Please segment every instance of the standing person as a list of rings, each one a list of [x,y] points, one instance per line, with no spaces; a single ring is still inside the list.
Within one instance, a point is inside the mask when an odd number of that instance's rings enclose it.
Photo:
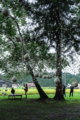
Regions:
[[[71,96],[71,92],[73,97],[73,88],[75,87],[71,86],[70,89],[70,93],[69,98]]]
[[[64,94],[66,98],[65,89],[66,88],[65,85],[63,85],[63,96]]]
[[[27,96],[28,86],[29,85],[25,84],[25,90],[24,88],[25,92],[26,98],[27,100]]]
[[[15,99],[15,91],[12,87],[11,91],[12,95],[12,99],[13,97],[13,95]]]

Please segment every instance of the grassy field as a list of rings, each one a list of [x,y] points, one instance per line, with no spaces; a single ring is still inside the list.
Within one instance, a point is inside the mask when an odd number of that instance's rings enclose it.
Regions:
[[[56,90],[54,89],[47,88],[43,88],[44,92],[47,94],[55,94]],[[27,94],[29,95],[38,94],[38,92],[36,88],[29,88]],[[0,96],[2,96],[2,92],[5,92],[7,94],[5,95],[11,94],[11,88],[7,88],[7,90],[6,92],[4,88],[2,89],[1,87],[0,91],[1,89],[0,94]],[[18,88],[18,90],[16,87],[15,92],[15,94],[20,94],[24,95],[25,93],[24,89],[22,89]],[[76,93],[80,92],[80,89],[74,89],[74,93]],[[66,89],[66,93],[69,93],[70,91],[70,89]]]
[[[69,91],[71,90],[67,89],[66,92],[66,94],[65,101],[54,101],[53,98],[55,94],[52,94],[52,93],[51,89],[44,89],[44,91],[47,90],[46,92],[48,96],[50,99],[40,101],[38,100],[39,96],[38,92],[37,94],[34,94],[34,92],[36,93],[36,89],[29,89],[28,94],[28,99],[25,99],[25,97],[24,93],[22,89],[15,89],[17,94],[18,92],[18,95],[20,91],[21,93],[19,94],[23,93],[22,99],[8,99],[8,97],[7,95],[3,97],[1,94],[0,99],[0,120],[80,120],[80,91],[77,89],[74,90],[74,92],[73,96],[69,97]],[[7,94],[10,93],[10,89],[7,90],[9,91],[6,91],[4,89],[0,91],[0,93],[4,90]],[[53,91],[55,91],[54,88]]]
[[[56,101],[53,100],[54,94],[46,94],[50,97],[48,98],[53,98],[48,100],[42,101],[40,101],[36,98],[39,98],[39,95],[38,94],[32,95],[28,95],[28,99],[26,101],[25,96],[24,94],[22,99],[18,99],[14,100],[12,99],[8,99],[8,97],[6,96],[4,97],[0,96],[0,119],[3,120],[80,120],[80,93],[78,92],[79,93],[74,93],[73,97],[69,97],[69,93],[66,93],[66,97],[65,98],[66,100],[64,102]]]

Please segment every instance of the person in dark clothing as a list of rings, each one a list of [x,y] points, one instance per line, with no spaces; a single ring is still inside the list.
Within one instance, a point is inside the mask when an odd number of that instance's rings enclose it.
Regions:
[[[28,86],[29,85],[25,84],[25,90],[24,88],[25,92],[26,98],[27,100],[27,96]]]
[[[63,96],[64,94],[66,98],[65,89],[66,88],[65,85],[63,85]]]
[[[73,91],[74,87],[72,85],[70,88],[70,93],[69,98],[71,95],[71,93],[73,97]]]
[[[12,87],[11,91],[12,95],[12,99],[14,95],[15,98],[15,91]]]

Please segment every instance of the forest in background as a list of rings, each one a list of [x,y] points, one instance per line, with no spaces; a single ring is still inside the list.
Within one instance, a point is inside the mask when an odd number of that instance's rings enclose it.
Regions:
[[[75,75],[68,73],[62,73],[62,83],[66,85],[71,82],[69,81],[73,79],[74,79],[78,81],[79,84],[80,80],[80,75],[79,74]],[[51,87],[55,86],[55,85],[54,81],[55,77],[52,77],[51,79],[37,78],[38,81],[41,86],[45,87],[49,86],[47,87]],[[29,82],[27,83],[32,83],[33,81],[32,82],[32,77],[29,75],[20,82],[19,83],[24,85],[24,83]],[[51,75],[53,73],[47,73]]]
[[[79,74],[75,75],[68,73],[62,73],[62,83],[67,86],[68,82],[69,84],[71,80],[77,80],[78,84],[80,81],[80,75]],[[43,77],[41,78],[38,77],[37,79],[39,83],[42,87],[51,87],[55,86],[55,82],[54,81],[55,77],[49,78],[50,79],[45,78],[45,80]],[[33,83],[31,75],[26,75],[28,76],[24,75],[22,78],[21,76],[17,79],[17,83],[24,85],[26,82],[29,83]],[[1,76],[0,80],[8,80],[7,76],[8,75],[2,76],[4,75],[0,75]],[[48,75],[52,75],[54,73],[49,72],[51,73],[48,73]],[[9,80],[10,81],[11,81],[11,77]]]

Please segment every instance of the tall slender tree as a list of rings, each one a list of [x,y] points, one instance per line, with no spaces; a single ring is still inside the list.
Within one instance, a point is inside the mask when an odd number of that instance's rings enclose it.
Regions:
[[[48,47],[55,47],[56,51],[56,75],[59,79],[61,81],[57,84],[56,89],[56,93],[54,99],[57,100],[62,100],[64,99],[62,89],[62,58],[61,60],[62,51],[63,49],[63,53],[65,57],[65,52],[69,52],[69,55],[72,59],[72,52],[77,51],[79,51],[80,46],[80,40],[75,35],[80,36],[79,31],[79,23],[77,19],[77,14],[75,18],[71,16],[74,15],[77,13],[75,8],[73,7],[74,5],[78,6],[79,1],[73,0],[64,0],[66,1],[60,0],[55,0],[57,1],[51,0],[46,0],[48,1],[42,0],[38,0],[34,3],[30,3],[28,2],[24,5],[27,13],[32,20],[32,25],[37,24],[35,29],[33,30],[37,33],[36,36],[36,41],[44,41],[46,42]],[[74,51],[71,49],[74,48]],[[76,24],[76,28],[75,26]]]

